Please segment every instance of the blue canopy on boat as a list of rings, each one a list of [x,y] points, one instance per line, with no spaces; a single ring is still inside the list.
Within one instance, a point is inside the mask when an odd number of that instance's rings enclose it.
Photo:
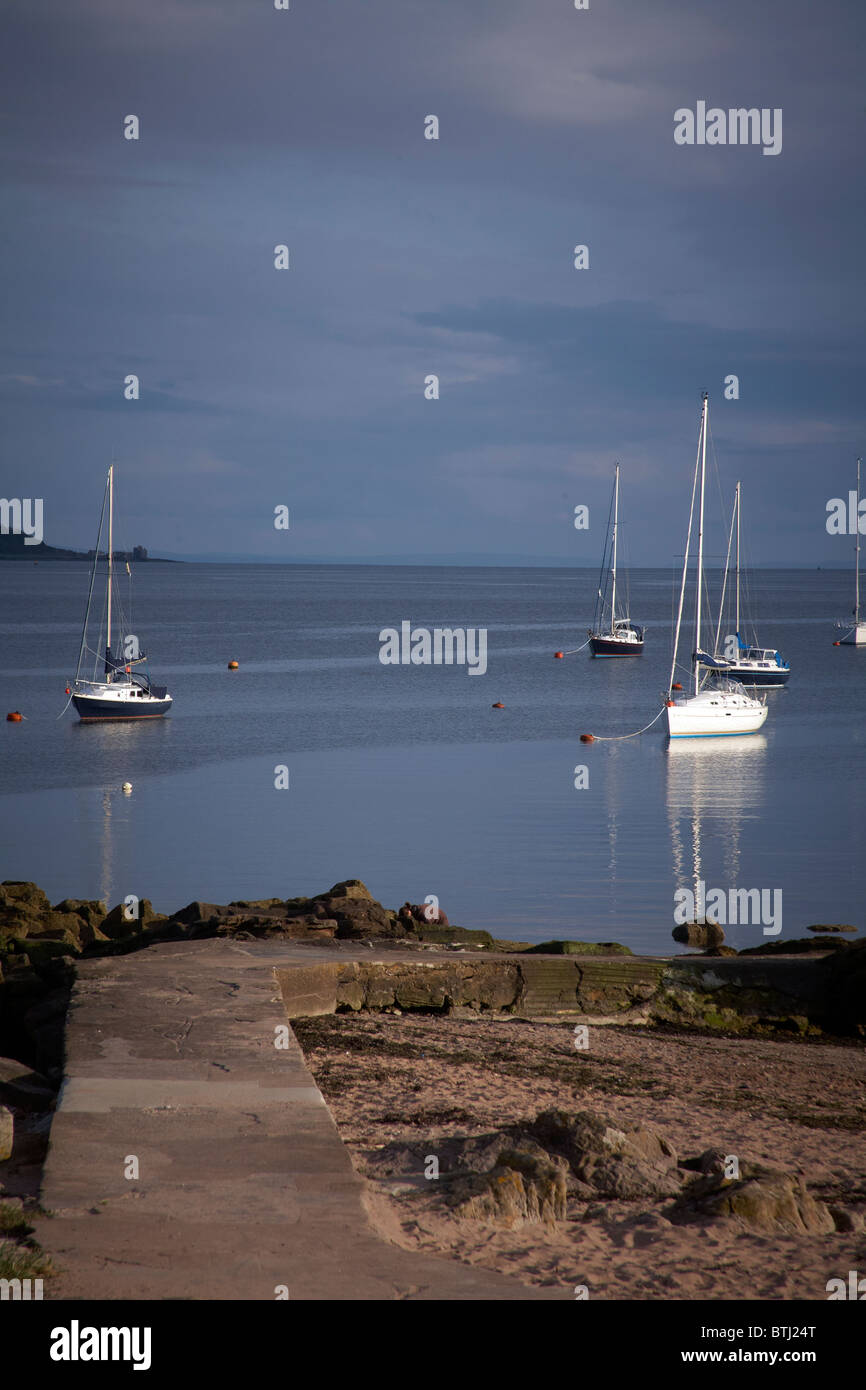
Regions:
[[[700,662],[700,664],[715,670],[725,670],[729,668],[730,663],[723,659],[711,655],[701,650],[697,650],[693,655],[693,662]]]

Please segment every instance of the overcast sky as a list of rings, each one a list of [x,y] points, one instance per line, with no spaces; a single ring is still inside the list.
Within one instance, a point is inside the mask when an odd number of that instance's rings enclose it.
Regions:
[[[541,557],[598,563],[614,459],[620,460],[628,550],[633,563],[666,564],[682,548],[702,389],[706,388],[725,504],[740,476],[751,555],[756,562],[849,564],[852,542],[826,535],[826,501],[854,486],[855,455],[864,450],[864,5],[843,0],[591,0],[588,12],[565,0],[296,0],[282,13],[268,0],[4,0],[2,81],[3,185],[2,496],[43,496],[48,544],[92,546],[106,467],[117,458],[119,539],[165,553],[317,557]],[[707,106],[783,108],[783,150],[767,157],[758,146],[676,146],[674,110]],[[123,400],[126,374],[140,375],[141,400]],[[574,505],[590,506],[590,531],[574,531]],[[290,246],[290,270],[274,270],[275,244]],[[291,530],[273,529],[276,505],[291,508]],[[740,400],[723,399],[726,374],[739,376]],[[126,115],[140,117],[140,140],[123,139]],[[440,400],[424,400],[424,378],[439,375]],[[573,269],[574,245],[589,246],[589,269]],[[439,116],[440,140],[423,138],[427,115]]]

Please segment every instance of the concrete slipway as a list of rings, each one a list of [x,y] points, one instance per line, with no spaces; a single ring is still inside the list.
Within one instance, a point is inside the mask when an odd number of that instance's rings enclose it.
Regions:
[[[51,1299],[188,1299],[273,1300],[280,1285],[292,1300],[408,1299],[429,1300],[573,1299],[572,1288],[528,1289],[508,1277],[393,1246],[374,1232],[362,1206],[363,1187],[290,1029],[287,1049],[275,1047],[276,1030],[287,1020],[273,968],[335,961],[333,951],[306,946],[211,939],[155,945],[133,954],[79,961],[66,1032],[66,1077],[53,1124],[41,1202],[53,1215],[38,1222],[36,1234],[58,1272],[45,1291]],[[343,959],[377,959],[372,951],[356,946]],[[132,1156],[138,1159],[139,1177],[127,1178]]]

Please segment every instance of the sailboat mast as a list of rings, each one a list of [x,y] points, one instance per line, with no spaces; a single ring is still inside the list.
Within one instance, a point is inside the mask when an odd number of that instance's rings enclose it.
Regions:
[[[859,514],[860,496],[860,480],[861,458],[857,458],[857,486],[856,493],[857,497],[855,515],[856,550],[855,567],[855,608],[854,612],[855,622],[855,639],[860,620],[860,598],[859,575],[860,540]]]
[[[109,515],[108,568],[107,617],[107,649],[110,656],[111,653],[112,634],[111,629],[112,607],[112,573],[113,551],[113,463],[109,469]]]
[[[739,639],[740,625],[740,491],[741,485],[738,479],[736,486],[735,500],[736,504],[737,535],[736,552],[736,625],[735,630]]]
[[[612,542],[612,564],[611,569],[612,587],[611,610],[611,632],[614,633],[616,614],[615,606],[616,600],[616,579],[618,508],[619,482],[619,466],[618,462],[615,466],[614,515]]]
[[[703,543],[705,488],[707,420],[708,408],[708,394],[703,392],[703,402],[701,436],[701,465],[697,567],[697,582],[695,644],[696,653],[700,651],[701,633],[701,611],[703,568]],[[695,668],[695,695],[699,694],[700,678],[700,663],[696,656],[694,664]]]
[[[672,693],[677,662],[689,563],[699,465],[703,418],[699,435],[698,446],[693,477],[688,526],[683,559],[683,565],[674,638],[669,686],[669,693]]]

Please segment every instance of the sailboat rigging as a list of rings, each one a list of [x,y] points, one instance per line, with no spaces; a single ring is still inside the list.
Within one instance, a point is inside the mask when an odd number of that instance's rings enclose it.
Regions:
[[[133,634],[124,634],[121,613],[113,613],[114,568],[113,531],[114,490],[114,468],[113,463],[108,472],[90,581],[76,673],[71,689],[71,700],[82,721],[138,719],[165,715],[173,703],[166,687],[153,685],[146,673],[133,674],[133,667],[141,665],[147,659]],[[106,506],[108,511],[108,531],[106,601],[106,644],[103,653],[88,646],[88,625],[99,561]],[[95,658],[91,679],[81,676],[86,654]],[[116,648],[113,643],[113,618],[118,632]],[[97,678],[99,662],[103,663],[102,679]]]
[[[756,733],[764,725],[768,713],[766,704],[748,693],[740,682],[726,675],[727,663],[701,649],[706,456],[708,421],[708,395],[703,392],[701,422],[679,599],[669,689],[664,700],[669,738],[716,737]],[[691,538],[698,481],[700,481],[699,496],[694,650],[692,656],[694,683],[693,694],[687,695],[675,686],[675,678],[687,579]]]
[[[632,623],[626,611],[622,616],[617,617],[617,543],[619,520],[619,463],[615,467],[612,503],[612,533],[609,523],[597,593],[596,609],[593,626],[588,632],[590,649],[593,657],[615,657],[641,655],[644,643],[644,628]],[[604,565],[610,547],[610,566],[605,577]],[[610,610],[607,616],[607,597],[608,587],[610,592]]]
[[[860,482],[861,459],[857,458],[857,469],[856,501],[854,519],[856,539],[855,550],[855,602],[853,612],[854,624],[841,622],[836,625],[844,632],[835,645],[866,646],[866,620],[860,620],[860,518],[859,514],[861,480]]]
[[[786,684],[791,674],[789,663],[784,660],[779,652],[772,649],[764,649],[744,641],[741,632],[740,534],[741,530],[741,483],[737,480],[718,620],[715,637],[714,654],[717,661],[726,663],[727,674],[745,685],[764,687],[776,687]],[[737,647],[736,654],[720,651],[721,631],[728,578],[731,546],[736,526],[735,630],[733,636]]]

